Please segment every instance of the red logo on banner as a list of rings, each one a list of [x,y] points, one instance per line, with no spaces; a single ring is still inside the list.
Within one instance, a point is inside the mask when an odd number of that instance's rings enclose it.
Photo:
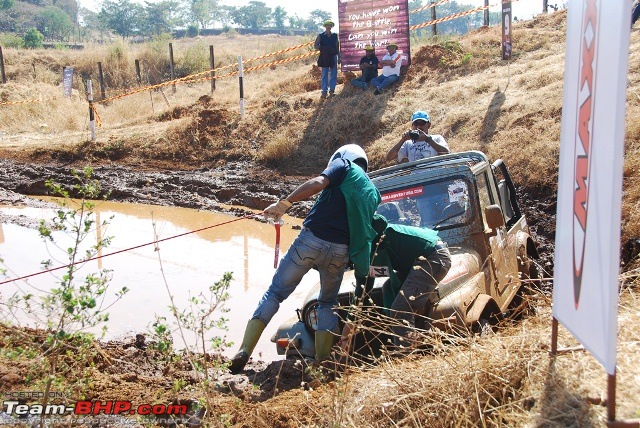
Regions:
[[[597,44],[597,23],[598,11],[595,4],[595,0],[588,0],[586,4],[582,29],[582,47],[580,55],[582,67],[580,71],[580,87],[578,105],[577,139],[574,143],[574,155],[575,159],[574,176],[575,183],[573,203],[573,231],[574,301],[576,310],[579,304],[582,281],[587,221],[590,167],[590,152],[593,138],[591,133],[593,116],[594,96],[593,92],[594,86],[594,71],[593,67]]]

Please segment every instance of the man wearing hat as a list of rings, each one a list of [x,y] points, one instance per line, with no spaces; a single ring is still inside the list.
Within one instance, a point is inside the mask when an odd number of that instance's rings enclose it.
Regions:
[[[332,28],[336,25],[330,19],[324,22],[325,31],[319,34],[316,39],[314,45],[315,49],[320,50],[320,55],[317,64],[322,70],[321,84],[322,98],[327,98],[327,90],[332,96],[335,92],[335,88],[337,81],[337,69],[339,50],[339,41],[338,34],[332,32]]]
[[[429,129],[431,125],[430,118],[426,111],[415,111],[411,118],[411,129],[403,133],[399,141],[392,147],[388,151],[386,155],[387,160],[397,159],[398,163],[408,162],[439,155],[450,153],[449,147],[444,137],[438,134],[429,134]]]
[[[378,65],[379,61],[376,55],[373,46],[367,44],[364,48],[366,53],[366,55],[361,58],[359,67],[362,71],[361,77],[351,80],[351,84],[359,88],[366,89],[370,81],[374,78],[378,76]]]
[[[400,73],[402,62],[402,56],[397,51],[398,45],[392,42],[386,46],[387,52],[380,62],[382,69],[382,75],[375,78],[370,81],[370,85],[375,88],[374,94],[378,95],[378,94],[382,93],[385,88],[399,80]]]

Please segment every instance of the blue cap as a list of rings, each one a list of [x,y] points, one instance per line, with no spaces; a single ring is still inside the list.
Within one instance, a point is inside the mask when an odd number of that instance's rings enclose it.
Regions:
[[[423,111],[418,111],[414,112],[411,118],[411,122],[413,123],[417,120],[423,120],[427,122],[430,122],[430,118],[427,112]]]

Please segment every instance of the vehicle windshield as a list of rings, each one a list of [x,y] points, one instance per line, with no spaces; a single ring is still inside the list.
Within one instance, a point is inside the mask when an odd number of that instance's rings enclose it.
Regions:
[[[434,182],[430,182],[425,185],[399,189],[382,194],[382,202],[376,211],[385,217],[390,223],[408,225],[420,227],[426,227],[436,230],[440,230],[452,228],[467,224],[473,219],[472,208],[470,202],[470,194],[471,186],[464,178],[456,177]]]

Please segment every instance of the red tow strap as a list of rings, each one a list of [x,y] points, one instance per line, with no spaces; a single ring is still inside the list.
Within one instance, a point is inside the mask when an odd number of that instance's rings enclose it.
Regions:
[[[277,268],[278,264],[280,245],[280,231],[281,227],[280,222],[275,222],[274,224],[276,235],[275,247],[274,264],[274,268]]]

